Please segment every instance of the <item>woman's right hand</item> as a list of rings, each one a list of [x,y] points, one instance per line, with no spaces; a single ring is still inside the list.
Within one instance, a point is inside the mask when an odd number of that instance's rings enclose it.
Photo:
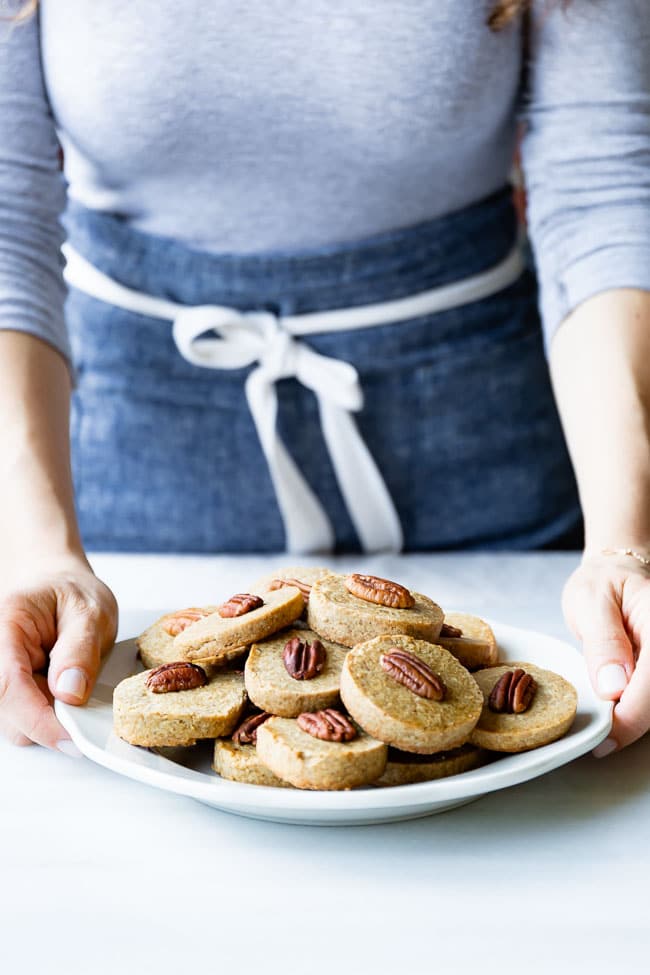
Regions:
[[[21,573],[22,582],[0,585],[0,733],[19,746],[36,743],[71,754],[77,754],[77,750],[55,716],[52,705],[54,697],[72,705],[84,704],[93,688],[101,657],[113,644],[117,629],[117,605],[113,594],[94,574],[85,560],[75,557],[69,561]]]

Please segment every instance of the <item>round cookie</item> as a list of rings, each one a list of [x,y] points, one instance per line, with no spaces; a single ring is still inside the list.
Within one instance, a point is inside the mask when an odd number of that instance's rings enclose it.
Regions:
[[[156,621],[141,634],[136,640],[139,657],[145,668],[152,669],[166,663],[174,662],[182,658],[176,645],[174,636],[170,635],[165,627],[171,618],[177,615],[176,613],[168,613]],[[244,645],[220,657],[220,662],[225,662],[230,659],[234,659],[240,656],[248,649]],[[212,661],[202,658],[196,661],[209,673],[213,670]],[[215,605],[202,608],[212,613],[218,609]]]
[[[429,755],[403,752],[389,747],[386,769],[380,778],[375,782],[376,786],[385,787],[396,786],[434,780],[459,774],[477,767],[485,760],[485,751],[470,744],[465,744],[456,749]]]
[[[344,583],[345,577],[331,574],[320,579],[312,586],[308,607],[307,619],[310,628],[329,640],[350,647],[385,633],[399,633],[434,642],[438,636],[443,620],[443,613],[440,607],[425,595],[413,592],[414,607],[406,609],[394,608],[365,600],[349,592]]]
[[[221,777],[230,780],[250,784],[286,788],[291,786],[273,774],[260,760],[257,754],[256,746],[252,744],[240,744],[229,739],[217,739],[215,743],[212,767]]]
[[[327,654],[322,673],[310,680],[296,680],[289,675],[283,661],[283,653],[287,642],[296,637],[307,644],[319,639],[318,635],[309,629],[287,629],[278,636],[253,645],[246,663],[244,679],[249,698],[260,709],[281,717],[295,717],[306,711],[314,711],[335,706],[339,698],[340,674],[348,649],[326,640],[320,640]]]
[[[301,616],[304,606],[302,593],[296,587],[288,587],[260,594],[264,601],[261,607],[236,617],[222,617],[218,611],[195,622],[174,638],[175,646],[179,654],[178,658],[196,662],[205,659],[216,661],[226,658],[231,652],[263,639],[288,626]]]
[[[372,783],[381,775],[385,768],[387,751],[386,746],[360,731],[358,737],[351,741],[343,742],[327,741],[314,737],[301,729],[295,719],[272,717],[259,727],[257,734],[257,752],[260,759],[274,774],[297,788],[315,790],[343,790]]]
[[[502,665],[479,671],[473,675],[484,697],[484,706],[479,720],[470,737],[470,741],[477,746],[495,751],[513,753],[525,751],[547,744],[563,736],[572,725],[577,709],[577,694],[573,685],[560,675],[528,663],[510,662]],[[537,684],[536,693],[528,709],[521,713],[496,713],[488,707],[489,696],[495,684],[504,673],[515,668],[521,668],[533,677]]]
[[[498,647],[492,628],[483,620],[478,617],[462,613],[445,613],[443,629],[436,642],[450,652],[469,670],[494,666],[498,659]],[[444,635],[444,623],[462,631],[462,637],[448,637]]]
[[[403,751],[429,754],[458,747],[466,742],[480,715],[483,702],[482,695],[472,675],[444,648],[407,636],[382,635],[356,646],[348,653],[341,673],[341,698],[352,717],[371,735]],[[405,651],[423,662],[442,680],[446,688],[444,699],[439,701],[421,697],[396,680],[381,667],[380,658],[394,648]]]
[[[129,743],[146,747],[192,745],[199,739],[214,738],[231,733],[243,712],[246,696],[242,675],[230,672],[217,673],[202,687],[165,693],[155,693],[146,686],[149,670],[120,681],[113,692],[113,720],[115,733]]]

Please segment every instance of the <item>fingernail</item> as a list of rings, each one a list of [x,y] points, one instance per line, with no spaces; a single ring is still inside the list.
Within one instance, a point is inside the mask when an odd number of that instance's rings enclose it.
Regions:
[[[56,746],[59,751],[71,758],[79,758],[83,757],[82,753],[72,741],[68,739],[63,739],[57,742]]]
[[[601,667],[597,675],[597,685],[598,693],[603,696],[610,696],[622,692],[627,685],[628,681],[625,670],[620,664],[608,664]]]
[[[617,742],[612,738],[607,738],[591,752],[595,758],[603,758],[615,751],[618,747]]]
[[[71,668],[62,672],[59,676],[56,685],[56,694],[63,694],[83,700],[85,696],[87,688],[87,680],[86,676],[82,670],[78,668]]]

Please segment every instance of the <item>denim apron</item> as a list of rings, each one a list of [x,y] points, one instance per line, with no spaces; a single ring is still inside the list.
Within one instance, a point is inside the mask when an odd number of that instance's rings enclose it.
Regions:
[[[534,274],[525,269],[512,284],[489,297],[437,312],[366,328],[325,331],[302,339],[313,353],[354,366],[364,396],[354,415],[357,430],[396,511],[404,550],[540,548],[579,543],[580,515],[576,489],[552,395],[539,324]],[[259,552],[284,550],[287,538],[273,480],[245,394],[252,367],[207,369],[180,356],[169,322],[120,307],[71,286],[65,311],[77,370],[71,421],[73,474],[83,543],[93,550],[168,552]],[[272,316],[299,316],[397,301],[479,275],[507,258],[518,233],[509,190],[504,190],[469,208],[410,228],[308,252],[255,255],[207,254],[170,240],[134,231],[124,220],[70,203],[65,218],[69,244],[97,270],[129,289],[185,306],[219,306]],[[339,551],[359,551],[360,537],[343,496],[314,394],[294,377],[276,381],[277,415],[271,421],[291,461],[333,525],[332,547]]]

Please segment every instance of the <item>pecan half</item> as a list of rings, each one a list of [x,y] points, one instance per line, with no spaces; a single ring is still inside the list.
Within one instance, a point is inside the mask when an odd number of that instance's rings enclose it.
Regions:
[[[537,688],[537,684],[534,678],[520,667],[502,674],[492,689],[488,699],[488,705],[491,710],[497,713],[523,713],[529,708],[534,698]]]
[[[443,622],[440,632],[439,636],[443,638],[461,638],[463,635],[463,631],[459,628]]]
[[[322,671],[326,661],[327,653],[321,641],[317,639],[310,643],[303,642],[298,637],[294,637],[286,643],[283,653],[283,662],[288,673],[294,680],[310,680],[318,676]]]
[[[269,591],[275,591],[284,587],[292,586],[299,589],[302,595],[305,606],[307,606],[312,587],[309,584],[293,578],[281,579],[273,579],[269,587]]]
[[[409,590],[395,582],[374,576],[355,573],[345,578],[344,585],[350,593],[364,600],[393,608],[411,608],[415,605],[415,601]]]
[[[264,602],[262,598],[256,595],[246,593],[244,594],[236,594],[218,608],[219,615],[224,618],[229,618],[238,617],[264,606]]]
[[[443,701],[446,691],[445,683],[431,669],[424,661],[414,655],[395,647],[380,656],[380,665],[392,678],[412,692],[421,697],[437,701]]]
[[[186,609],[177,611],[167,616],[163,628],[168,634],[173,637],[184,631],[188,626],[210,614],[209,610],[201,608],[190,607]]]
[[[298,726],[304,731],[312,736],[325,741],[342,742],[347,742],[357,738],[357,730],[347,717],[339,711],[331,708],[315,712],[306,712],[299,715],[297,719]]]
[[[167,693],[198,688],[207,685],[208,679],[205,671],[201,666],[188,662],[180,661],[161,665],[150,672],[146,679],[146,685],[154,694]]]
[[[272,716],[270,713],[263,711],[246,718],[232,734],[232,740],[237,743],[242,744],[256,744],[257,740],[257,729],[268,719]]]

